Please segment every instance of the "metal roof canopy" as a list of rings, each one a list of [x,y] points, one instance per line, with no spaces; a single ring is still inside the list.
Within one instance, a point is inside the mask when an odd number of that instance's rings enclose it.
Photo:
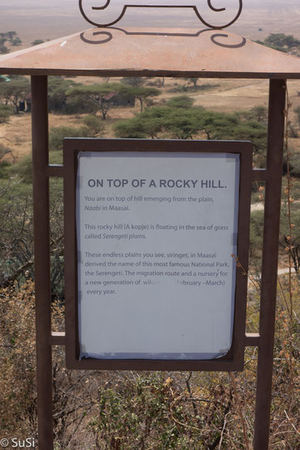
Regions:
[[[300,59],[255,43],[242,37],[219,30],[203,29],[155,29],[110,27],[108,28],[94,28],[20,51],[15,52],[0,57],[0,74],[47,75],[83,75],[106,76],[171,76],[213,78],[241,78],[300,79]]]

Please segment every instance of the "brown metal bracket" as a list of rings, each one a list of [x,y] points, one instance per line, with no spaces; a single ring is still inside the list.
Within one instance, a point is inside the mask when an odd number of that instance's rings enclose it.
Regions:
[[[118,17],[114,20],[108,23],[99,23],[94,21],[89,18],[85,9],[83,5],[85,0],[79,0],[79,8],[82,15],[85,19],[87,21],[93,25],[99,27],[107,27],[116,24],[124,16],[127,9],[132,7],[137,8],[181,8],[179,9],[186,8],[193,9],[195,13],[198,18],[206,27],[214,29],[223,29],[231,25],[238,19],[241,14],[243,6],[242,0],[239,0],[239,7],[236,16],[229,22],[223,25],[214,26],[205,21],[199,12],[197,6],[193,5],[167,5],[165,4],[157,5],[126,4],[124,5]],[[107,8],[110,4],[112,0],[107,0],[103,6],[95,6],[91,7],[91,10],[97,10],[101,11]],[[208,7],[215,12],[221,12],[226,10],[226,8],[215,8],[212,4],[211,0],[207,0]]]

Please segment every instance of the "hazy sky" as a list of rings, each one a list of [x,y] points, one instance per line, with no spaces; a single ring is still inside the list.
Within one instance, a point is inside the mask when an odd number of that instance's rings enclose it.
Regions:
[[[35,39],[52,39],[90,28],[90,24],[81,17],[78,7],[78,0],[0,0],[0,31],[16,30],[25,44],[29,43]],[[285,32],[300,36],[300,0],[243,0],[244,8],[241,16],[236,24],[230,27],[228,31],[256,39],[270,32]],[[130,8],[118,26],[158,26],[175,27],[186,26],[203,28],[192,11],[188,10],[143,9]],[[233,18],[236,13],[238,5],[238,0],[212,0],[213,7],[227,7],[227,13],[212,13],[208,16],[207,0],[175,0],[175,4],[195,4],[208,20],[216,24],[221,21]],[[105,12],[97,11],[97,20],[101,21],[105,14],[109,21],[119,15],[120,9],[118,5],[123,4],[123,0],[111,0],[111,4]],[[106,0],[83,0],[89,12],[92,6],[102,6]],[[172,4],[173,0],[136,0],[140,4],[156,1],[165,4]],[[133,4],[134,0],[127,0],[126,3]]]

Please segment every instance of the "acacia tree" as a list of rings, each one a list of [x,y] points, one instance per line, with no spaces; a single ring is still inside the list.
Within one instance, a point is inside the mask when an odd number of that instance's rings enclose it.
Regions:
[[[191,139],[204,136],[209,140],[221,139],[226,140],[236,139],[251,140],[253,145],[256,162],[260,167],[263,162],[263,156],[266,150],[267,134],[267,130],[266,125],[255,120],[249,120],[242,118],[235,114],[221,113],[206,110],[202,107],[189,107],[190,103],[186,98],[176,97],[169,101],[166,105],[149,108],[132,119],[122,120],[113,125],[116,136],[124,138],[136,138],[141,137],[162,138]]]
[[[282,33],[272,33],[265,39],[264,44],[269,46],[272,47],[285,47],[290,48],[295,47],[300,45],[300,41],[296,39],[291,35],[286,35]]]
[[[71,99],[77,96],[82,96],[80,97],[86,98],[91,101],[97,106],[97,110],[100,111],[103,120],[107,119],[108,115],[108,111],[113,104],[109,101],[109,95],[118,93],[120,89],[119,84],[115,83],[106,83],[106,84],[86,86],[77,86],[68,90],[65,94]]]
[[[28,79],[21,77],[23,78],[19,78],[13,79],[9,82],[0,84],[0,99],[5,102],[6,105],[13,105],[15,113],[19,114],[19,101],[23,99],[30,91],[30,85]]]
[[[122,138],[149,137],[156,139],[166,137],[185,139],[192,138],[199,129],[199,125],[197,123],[197,117],[196,113],[198,109],[189,109],[173,107],[167,105],[160,107],[152,107],[141,113],[133,119],[129,119],[118,122],[114,125],[114,130],[117,136]]]
[[[58,111],[61,112],[66,109],[67,97],[67,91],[76,86],[76,84],[74,81],[58,76],[49,77],[48,87],[49,101],[49,110],[54,112]],[[33,43],[32,43],[34,45],[38,45]]]
[[[9,53],[10,50],[5,46],[5,44],[8,40],[9,41],[11,45],[16,46],[21,44],[21,40],[20,39],[15,31],[7,31],[9,32],[1,33],[0,34],[0,54],[3,53],[1,54]]]
[[[0,54],[4,54],[9,53],[9,49],[5,46],[6,41],[8,40],[6,34],[4,33],[0,33]]]
[[[11,40],[11,44],[14,46],[18,46],[21,45],[22,41],[21,40],[19,37],[15,37],[17,38]]]
[[[5,33],[5,34],[10,41],[14,40],[13,39],[17,37],[17,33],[14,31],[9,31]]]
[[[144,104],[147,99],[151,97],[156,97],[160,95],[161,91],[158,89],[150,87],[135,86],[125,85],[120,85],[119,90],[119,91],[124,97],[128,97],[132,96],[140,102],[140,112],[143,112],[144,108]]]

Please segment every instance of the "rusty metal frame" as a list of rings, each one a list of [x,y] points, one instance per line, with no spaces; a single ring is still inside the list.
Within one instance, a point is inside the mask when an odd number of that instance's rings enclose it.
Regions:
[[[52,359],[51,336],[50,257],[50,224],[49,209],[48,148],[48,100],[47,77],[32,77],[32,144],[33,166],[33,193],[34,215],[34,237],[35,259],[35,286],[36,308],[36,340],[37,362],[37,394],[38,426],[39,446],[40,450],[53,450],[53,421],[52,398]]]
[[[252,144],[248,142],[179,140],[96,139],[85,139],[77,138],[64,140],[64,165],[65,169],[64,180],[65,228],[65,294],[66,316],[66,366],[71,369],[130,370],[151,370],[176,371],[180,370],[209,371],[215,370],[224,371],[235,371],[243,369],[247,290],[247,279],[245,275],[248,265],[250,210],[252,179]],[[238,260],[243,268],[237,268],[236,275],[235,308],[232,348],[224,357],[212,360],[147,360],[139,359],[131,360],[91,359],[93,358],[79,360],[78,316],[77,311],[78,300],[77,270],[76,210],[76,190],[77,156],[79,152],[118,152],[116,151],[149,152],[168,152],[172,153],[183,152],[212,154],[217,153],[240,154],[240,175],[239,198],[238,231]]]
[[[275,326],[276,300],[278,257],[278,246],[280,222],[282,174],[283,162],[284,134],[286,98],[286,80],[270,80],[269,103],[268,136],[266,177],[257,177],[266,182],[265,195],[264,228],[260,310],[260,325],[259,330],[260,340],[258,350],[258,358],[254,441],[254,450],[261,450],[268,449],[272,387],[273,354]]]
[[[258,348],[258,359],[254,443],[254,450],[269,450],[269,431],[272,384],[273,351],[275,323],[278,245],[281,198],[281,186],[286,95],[286,79],[271,79],[269,93],[269,121],[267,159],[267,168],[251,171],[252,181],[265,181],[266,188],[261,297],[260,304],[260,329],[258,334],[244,334],[241,347],[241,352],[245,347],[254,346]],[[39,431],[39,450],[53,450],[52,374],[51,347],[55,345],[66,346],[67,340],[65,333],[51,333],[50,265],[49,196],[49,177],[64,177],[67,168],[61,165],[54,166],[48,165],[48,139],[47,76],[37,75],[32,77],[32,124],[34,188],[34,231],[35,253],[36,313],[37,352],[37,380]],[[233,74],[234,79],[239,74]],[[69,322],[73,317],[68,317]]]
[[[132,4],[134,5],[125,4],[122,9],[120,15],[114,20],[110,22],[106,23],[99,23],[89,19],[84,10],[83,5],[83,0],[79,0],[79,8],[82,15],[86,21],[93,25],[97,27],[104,28],[115,24],[121,20],[125,14],[128,8],[160,8],[168,9],[172,8],[181,9],[192,9],[195,13],[200,22],[207,27],[213,29],[223,29],[228,27],[237,21],[241,14],[243,6],[243,1],[239,0],[239,5],[237,13],[233,19],[227,23],[223,25],[215,26],[210,24],[205,20],[203,18],[198,10],[197,6],[193,5],[172,5],[168,4],[152,5]],[[207,0],[208,7],[215,12],[221,12],[226,10],[226,8],[215,8],[212,4],[212,0]],[[96,6],[91,8],[93,10],[103,11],[105,9],[111,4],[111,0],[106,0],[106,2],[103,6],[97,7]]]

